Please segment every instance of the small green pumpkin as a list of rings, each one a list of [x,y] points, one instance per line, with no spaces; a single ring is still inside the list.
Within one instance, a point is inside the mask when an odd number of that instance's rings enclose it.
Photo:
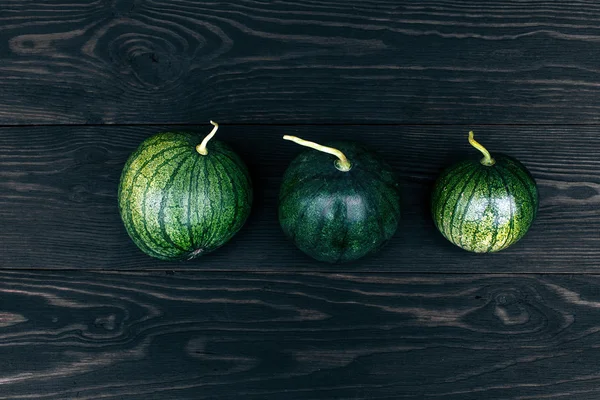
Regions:
[[[320,151],[308,150],[300,154],[290,165],[284,175],[279,198],[279,221],[286,236],[293,241],[300,250],[317,260],[332,263],[338,263],[352,261],[377,251],[392,237],[397,228],[400,217],[400,203],[399,186],[392,170],[382,159],[359,144],[352,142],[333,142],[330,147],[320,145],[291,136],[283,138]],[[338,157],[335,162],[331,155]]]
[[[488,151],[473,138],[473,132],[469,132],[469,143],[485,155],[481,161],[469,159],[458,163],[445,170],[437,180],[432,195],[432,214],[435,224],[444,237],[454,244],[468,251],[479,253],[496,252],[505,249],[519,240],[526,234],[537,214],[539,199],[537,186],[534,179],[524,165],[517,160],[506,155],[498,154],[492,158]]]
[[[243,225],[250,212],[252,200],[252,186],[246,166],[230,147],[219,141],[209,141],[218,129],[218,124],[211,122],[215,129],[203,139],[196,134],[167,132],[154,135],[144,141],[128,159],[121,175],[118,197],[120,214],[126,229],[133,242],[146,254],[164,260],[183,260],[195,258],[212,251],[226,243]]]

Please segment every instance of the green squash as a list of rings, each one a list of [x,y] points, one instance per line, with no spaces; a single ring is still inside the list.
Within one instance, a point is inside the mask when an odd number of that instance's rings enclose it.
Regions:
[[[539,201],[538,189],[534,179],[525,166],[515,159],[499,153],[492,158],[485,148],[475,141],[470,131],[469,142],[484,154],[483,160],[465,160],[454,165],[444,171],[436,182],[432,196],[432,214],[435,224],[444,237],[454,244],[468,251],[479,253],[496,252],[505,249],[516,242],[524,236],[536,217]]]
[[[128,159],[121,175],[118,197],[120,214],[126,229],[133,242],[146,254],[164,260],[181,260],[192,259],[212,251],[226,243],[244,224],[250,212],[252,200],[252,186],[246,166],[232,149],[220,141],[209,141],[216,132],[218,125],[210,121],[216,127],[204,139],[193,133],[159,133],[145,140]]]
[[[300,154],[290,165],[285,173],[279,196],[279,221],[286,236],[291,239],[300,250],[319,261],[337,263],[355,260],[379,250],[395,233],[400,217],[400,201],[399,186],[392,170],[382,159],[359,144],[351,142],[336,142],[327,147],[286,135],[284,138],[321,151],[308,150]],[[340,159],[336,160],[330,154],[334,155]]]

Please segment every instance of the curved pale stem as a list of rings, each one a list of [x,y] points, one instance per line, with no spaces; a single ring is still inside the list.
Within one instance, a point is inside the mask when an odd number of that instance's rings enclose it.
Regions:
[[[292,141],[300,145],[333,155],[339,159],[334,162],[335,166],[338,170],[346,172],[350,170],[352,166],[350,162],[346,157],[340,150],[330,147],[325,146],[312,142],[304,140],[294,136],[285,135],[282,139]]]
[[[214,127],[210,133],[206,136],[200,144],[196,146],[196,150],[199,154],[203,155],[207,155],[208,153],[207,149],[206,148],[209,141],[210,141],[217,131],[219,127],[219,125],[215,122],[211,120],[210,122]]]
[[[469,142],[472,146],[478,150],[485,156],[482,160],[481,158],[481,163],[486,166],[491,166],[495,164],[495,161],[485,147],[483,146],[474,139],[474,132],[470,130],[469,135]]]

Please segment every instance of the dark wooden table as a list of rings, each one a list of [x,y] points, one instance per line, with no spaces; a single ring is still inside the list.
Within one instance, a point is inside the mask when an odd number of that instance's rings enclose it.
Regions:
[[[302,1],[88,0],[0,0],[0,399],[423,399],[600,399],[600,192],[600,5],[593,1],[432,1],[348,0]],[[230,142],[249,165],[256,187],[255,208],[246,226],[229,244],[211,255],[186,263],[164,263],[145,256],[129,241],[117,211],[117,183],[126,158],[144,138],[163,130],[209,131],[208,119],[221,122],[220,139]],[[403,217],[399,231],[382,253],[352,264],[333,266],[312,262],[283,237],[276,218],[276,198],[284,168],[301,149],[280,139],[286,133],[313,140],[356,139],[378,150],[398,172],[403,188]],[[536,177],[542,195],[539,216],[528,235],[512,248],[494,255],[473,255],[450,245],[433,227],[428,207],[431,185],[443,167],[464,156],[477,156],[465,140],[471,128],[492,152],[506,152],[520,159]]]

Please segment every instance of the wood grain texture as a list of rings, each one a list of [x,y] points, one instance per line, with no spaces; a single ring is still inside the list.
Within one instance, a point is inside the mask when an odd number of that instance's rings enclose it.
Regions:
[[[467,143],[467,128],[460,126],[367,127],[361,126],[222,126],[218,139],[231,143],[249,166],[256,191],[252,214],[246,225],[232,241],[214,253],[186,263],[171,263],[155,260],[141,253],[127,236],[117,210],[117,184],[125,160],[144,138],[158,131],[181,129],[208,132],[209,125],[195,127],[66,127],[4,128],[0,130],[0,226],[6,227],[0,232],[0,265],[5,268],[98,269],[183,269],[251,271],[296,270],[343,271],[450,272],[522,273],[527,272],[597,272],[600,258],[600,173],[600,162],[597,157],[600,146],[597,126],[547,127],[475,127],[478,139],[492,152],[503,152],[518,158],[530,169],[540,188],[540,209],[537,219],[524,239],[501,253],[484,255],[470,254],[453,246],[438,233],[430,217],[429,200],[433,182],[443,168],[464,157],[480,157]],[[343,266],[329,266],[312,261],[284,238],[277,220],[277,195],[285,167],[303,149],[280,138],[284,133],[322,142],[338,139],[360,140],[379,152],[398,174],[403,190],[401,225],[397,234],[380,254]]]
[[[596,94],[599,79],[598,58],[600,7],[592,0],[562,3],[554,1],[445,1],[333,0],[261,1],[125,0],[41,1],[4,0],[0,14],[0,124],[143,123],[203,123],[211,117],[222,122],[292,123],[355,122],[432,123],[599,122],[600,99]]]
[[[64,272],[24,273],[0,272],[0,354],[2,361],[0,399],[80,400],[103,399],[366,399],[437,398],[452,399],[596,399],[600,394],[597,362],[600,313],[600,276],[504,275],[436,275],[236,273],[131,274]]]

